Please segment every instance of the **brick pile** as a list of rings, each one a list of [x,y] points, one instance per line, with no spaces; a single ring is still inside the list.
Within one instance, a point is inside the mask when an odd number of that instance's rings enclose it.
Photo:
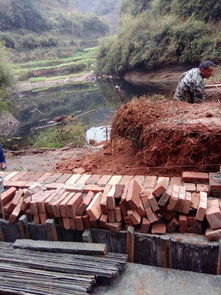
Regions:
[[[68,230],[75,230],[82,231],[86,228],[92,227],[106,229],[117,232],[128,226],[134,226],[136,230],[142,233],[163,234],[176,232],[201,234],[205,232],[208,239],[213,240],[221,237],[221,207],[220,200],[207,197],[215,194],[221,194],[221,186],[213,174],[190,172],[184,172],[182,177],[172,177],[174,178],[150,176],[89,175],[85,174],[54,174],[50,173],[38,174],[19,172],[12,172],[5,175],[5,186],[9,188],[1,194],[1,212],[4,218],[13,224],[23,213],[27,216],[29,221],[39,224],[44,224],[48,218],[53,218],[61,226]]]

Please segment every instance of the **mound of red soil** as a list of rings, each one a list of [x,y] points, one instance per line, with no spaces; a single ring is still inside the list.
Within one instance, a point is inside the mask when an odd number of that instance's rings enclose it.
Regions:
[[[69,161],[58,165],[58,170],[64,172],[73,172],[74,168],[82,167],[88,172],[107,174],[113,173],[124,174],[159,174],[174,175],[184,170],[207,171],[215,171],[221,162],[221,103],[210,102],[201,104],[190,104],[183,102],[178,102],[162,100],[153,102],[142,99],[138,99],[122,106],[117,112],[113,124],[111,136],[111,144],[101,151],[96,154],[90,155],[80,161],[76,162]]]

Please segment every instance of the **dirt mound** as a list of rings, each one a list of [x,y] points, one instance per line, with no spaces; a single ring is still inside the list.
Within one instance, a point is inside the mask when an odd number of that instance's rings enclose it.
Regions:
[[[150,167],[173,167],[177,170],[186,169],[193,166],[195,170],[211,170],[216,165],[221,163],[221,155],[220,151],[221,145],[221,103],[190,104],[183,102],[165,101],[151,102],[144,100],[137,100],[132,103],[122,106],[118,111],[114,119],[111,137],[113,141],[118,140],[118,137],[123,137],[131,141],[136,153],[139,153],[143,163]]]
[[[184,170],[207,171],[214,171],[219,168],[221,161],[221,104],[216,102],[211,102],[200,104],[190,104],[183,102],[178,102],[165,100],[155,101],[148,101],[144,99],[138,99],[122,106],[116,113],[113,123],[111,135],[111,143],[102,150],[92,155],[88,155],[79,161],[73,161],[69,159],[65,162],[57,164],[57,170],[64,172],[74,172],[74,169],[82,167],[88,172],[99,174],[153,174],[176,175]]]

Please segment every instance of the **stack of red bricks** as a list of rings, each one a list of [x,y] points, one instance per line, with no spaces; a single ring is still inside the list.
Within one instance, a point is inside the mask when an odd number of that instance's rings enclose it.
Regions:
[[[136,230],[143,233],[162,234],[167,232],[196,233],[200,234],[206,232],[206,236],[210,239],[216,239],[221,237],[221,218],[220,201],[216,199],[207,200],[210,192],[210,182],[213,182],[213,188],[218,193],[219,183],[214,183],[214,179],[207,173],[184,172],[182,177],[171,178],[151,176],[136,176],[86,175],[51,175],[45,174],[39,177],[27,176],[25,183],[23,172],[17,174],[13,172],[5,177],[7,182],[8,190],[1,194],[1,209],[3,216],[11,222],[15,222],[21,214],[26,214],[29,220],[37,224],[44,224],[48,218],[53,218],[66,229],[83,231],[85,228],[92,227],[108,229],[117,232],[130,225],[134,226]],[[30,181],[33,177],[36,181]]]

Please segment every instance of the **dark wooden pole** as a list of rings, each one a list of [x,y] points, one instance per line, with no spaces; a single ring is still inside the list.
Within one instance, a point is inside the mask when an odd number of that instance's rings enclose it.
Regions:
[[[128,262],[134,262],[134,227],[130,226],[128,226],[127,231],[127,250],[128,258]]]

